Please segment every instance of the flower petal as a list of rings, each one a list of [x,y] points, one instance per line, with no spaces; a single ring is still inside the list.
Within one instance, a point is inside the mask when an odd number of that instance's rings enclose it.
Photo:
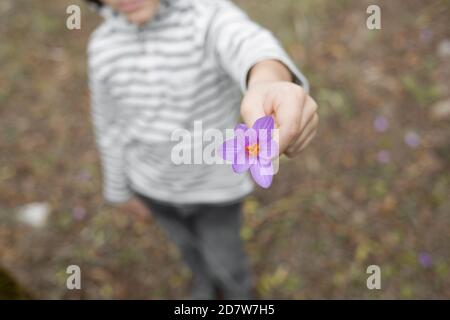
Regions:
[[[272,163],[270,162],[269,164],[261,165],[263,164],[259,163],[250,167],[250,171],[253,178],[258,185],[264,188],[268,188],[272,184],[273,176],[274,172]]]
[[[264,116],[266,117],[262,117],[256,120],[252,128],[258,131],[261,130],[266,130],[269,132],[271,132],[273,130],[274,126],[274,120],[272,116]]]
[[[235,133],[237,130],[241,130],[245,132],[248,128],[245,124],[241,123],[240,123],[236,125],[234,129]]]
[[[245,145],[244,143],[245,147],[247,147],[256,144],[258,141],[258,133],[255,129],[251,128],[249,128],[245,133],[244,137]]]
[[[263,166],[269,165],[269,163],[272,163],[272,159],[262,158],[264,157],[259,157],[258,156],[257,161]],[[251,161],[250,163],[252,164]]]
[[[248,155],[246,152],[244,147],[242,146],[240,146],[237,151],[233,160],[232,163],[236,165],[248,165],[250,164]]]
[[[225,160],[232,161],[234,162],[234,158],[235,160],[237,154],[240,150],[244,149],[243,146],[239,146],[237,138],[235,136],[235,138],[227,140],[218,148],[218,152],[221,157]]]
[[[268,140],[261,139],[259,143],[259,157],[265,159],[271,159],[277,156],[278,156],[279,152],[278,144],[273,140],[272,139]]]
[[[242,173],[247,171],[250,167],[250,163],[246,162],[248,163],[241,164],[235,163],[232,164],[233,171],[236,173]]]

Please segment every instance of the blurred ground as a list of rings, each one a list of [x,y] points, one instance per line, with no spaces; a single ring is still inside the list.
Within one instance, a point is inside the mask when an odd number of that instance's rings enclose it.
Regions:
[[[449,141],[450,77],[450,1],[277,0],[239,0],[240,4],[258,21],[273,30],[308,76],[312,85],[312,94],[319,102],[321,118],[320,132],[312,146],[296,161],[284,161],[270,191],[259,191],[245,203],[245,225],[242,232],[255,274],[256,290],[261,298],[450,298],[450,146]],[[78,1],[54,1],[1,0],[0,8],[0,264],[36,298],[180,298],[187,292],[189,273],[178,267],[178,253],[153,223],[142,223],[103,203],[100,194],[100,172],[90,124],[86,74],[85,49],[88,36],[100,19],[83,5],[81,31],[70,31],[65,28],[66,6]],[[30,227],[17,220],[18,208],[32,202],[46,202],[51,209],[47,225],[39,228]],[[82,291],[68,291],[65,286],[66,266],[77,263],[82,269]],[[370,31],[365,27],[366,9],[369,4],[379,4],[382,10],[382,31]],[[366,267],[372,264],[380,265],[382,272],[382,289],[371,291],[366,288]],[[8,288],[0,282],[0,293]]]

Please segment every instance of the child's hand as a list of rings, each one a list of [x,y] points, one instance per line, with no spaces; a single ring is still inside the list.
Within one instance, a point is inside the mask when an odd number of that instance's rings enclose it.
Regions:
[[[122,210],[133,215],[139,219],[145,221],[149,219],[150,217],[150,211],[147,207],[139,198],[135,197],[133,197],[125,203],[120,206]]]
[[[278,139],[280,154],[284,153],[290,157],[296,156],[308,145],[315,135],[317,130],[318,124],[317,104],[304,90],[301,86],[289,81],[292,77],[286,67],[277,61],[269,60],[258,64],[254,67],[251,73],[248,84],[249,88],[244,97],[241,107],[241,114],[248,127],[251,127],[258,118],[268,115],[272,115],[279,130],[279,138],[275,134],[273,139]],[[271,79],[285,79],[288,81],[269,80]]]

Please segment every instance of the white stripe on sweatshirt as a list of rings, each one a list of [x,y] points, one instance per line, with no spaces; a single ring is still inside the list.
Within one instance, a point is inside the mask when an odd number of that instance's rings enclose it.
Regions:
[[[252,191],[253,185],[247,174],[235,174],[228,165],[174,165],[171,160],[172,148],[178,143],[170,140],[172,132],[177,129],[193,130],[194,121],[203,121],[203,129],[214,128],[221,130],[234,128],[238,120],[240,103],[246,84],[247,75],[252,66],[265,59],[276,59],[284,63],[294,74],[298,83],[308,89],[307,81],[290,59],[272,34],[252,21],[238,8],[228,0],[161,0],[160,8],[154,19],[144,26],[138,27],[126,21],[124,17],[105,7],[101,10],[105,20],[92,35],[88,46],[89,73],[93,122],[102,163],[104,196],[109,202],[120,203],[129,199],[134,191],[161,201],[178,204],[197,203],[216,203],[236,201]]]

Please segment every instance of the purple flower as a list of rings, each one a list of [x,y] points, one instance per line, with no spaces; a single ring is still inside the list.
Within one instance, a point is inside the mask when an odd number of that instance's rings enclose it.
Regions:
[[[434,35],[433,31],[429,28],[423,28],[420,32],[420,40],[423,42],[427,44],[431,42],[433,39]]]
[[[404,137],[404,140],[407,145],[412,148],[417,148],[420,144],[421,140],[419,135],[417,133],[410,131],[411,132],[407,132]]]
[[[90,173],[86,170],[81,170],[78,175],[78,179],[83,182],[87,182],[91,180],[92,177]]]
[[[72,214],[75,220],[83,220],[86,215],[86,211],[83,207],[79,206],[73,207]]]
[[[420,263],[422,267],[426,268],[430,268],[431,267],[433,263],[431,255],[427,253],[423,252],[419,254],[419,263]]]
[[[373,124],[374,127],[377,132],[384,132],[389,128],[389,124],[386,118],[382,116],[377,116],[374,121]]]
[[[391,158],[390,153],[388,150],[382,150],[378,152],[376,157],[378,162],[382,164],[386,164],[390,162]]]
[[[220,155],[224,160],[231,161],[234,172],[239,173],[243,173],[250,169],[251,175],[257,184],[264,188],[268,188],[271,184],[273,179],[274,171],[272,163],[272,159],[277,156],[279,151],[277,143],[272,139],[272,132],[274,128],[274,120],[270,115],[257,119],[252,128],[248,128],[245,124],[238,124],[234,130],[235,137],[224,142],[218,151]]]

